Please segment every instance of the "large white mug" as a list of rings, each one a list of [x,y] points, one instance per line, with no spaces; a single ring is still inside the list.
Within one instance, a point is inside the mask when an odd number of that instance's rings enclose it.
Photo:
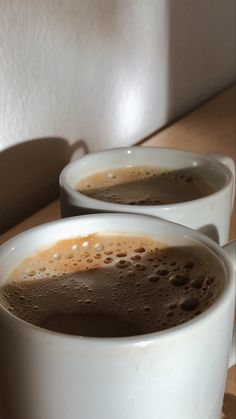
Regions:
[[[3,419],[202,419],[219,419],[220,417],[230,350],[235,302],[235,243],[230,243],[223,250],[213,241],[204,235],[182,226],[150,216],[131,214],[99,214],[68,218],[36,227],[13,238],[0,247],[0,280],[3,285],[11,271],[25,258],[40,250],[52,245],[59,240],[93,233],[112,234],[142,235],[159,240],[168,244],[180,246],[196,245],[201,247],[220,263],[222,270],[223,289],[217,300],[207,309],[192,320],[164,331],[138,336],[119,338],[99,338],[77,337],[49,331],[30,324],[16,317],[0,305],[0,331],[1,335],[0,356],[0,369],[1,393],[7,412]],[[231,357],[230,365],[236,361]]]
[[[61,212],[63,217],[89,213],[108,212],[127,212],[154,215],[201,231],[222,245],[227,242],[229,233],[230,219],[234,201],[235,167],[233,159],[216,153],[208,153],[208,155],[201,155],[184,150],[156,147],[127,147],[123,148],[105,150],[95,153],[86,155],[79,159],[68,164],[63,170],[60,176],[61,206]],[[111,169],[132,166],[149,166],[172,170],[196,167],[200,167],[203,171],[207,169],[206,175],[216,188],[215,192],[205,197],[189,201],[164,205],[130,205],[107,202],[92,198],[76,190],[76,186],[81,179],[96,173]]]

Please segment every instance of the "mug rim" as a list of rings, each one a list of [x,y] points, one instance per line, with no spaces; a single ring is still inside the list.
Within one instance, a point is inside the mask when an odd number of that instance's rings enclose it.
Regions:
[[[233,268],[227,256],[222,248],[210,238],[188,227],[150,215],[119,213],[105,213],[101,214],[91,214],[66,218],[45,223],[29,229],[11,238],[0,246],[0,260],[6,250],[10,248],[13,249],[14,240],[20,240],[41,230],[44,230],[51,226],[64,225],[71,223],[83,222],[84,219],[94,219],[98,217],[102,219],[124,218],[125,219],[134,217],[138,220],[141,216],[141,221],[145,221],[145,219],[152,219],[155,223],[170,225],[174,228],[179,230],[181,234],[181,238],[187,239],[189,241],[196,241],[197,244],[210,250],[221,265],[223,269],[225,276],[223,287],[220,294],[214,303],[200,314],[190,320],[164,330],[131,336],[119,337],[96,337],[76,336],[59,332],[52,331],[32,324],[20,318],[13,314],[0,303],[0,316],[2,315],[9,319],[20,327],[26,328],[36,335],[43,335],[50,338],[65,342],[72,342],[79,345],[95,344],[98,347],[103,347],[109,345],[121,346],[140,345],[144,345],[156,341],[168,340],[168,338],[177,337],[197,328],[204,322],[211,317],[225,306],[234,293]],[[59,240],[62,240],[70,237],[63,234]],[[49,240],[48,246],[53,245]],[[114,228],[114,235],[116,233]],[[136,232],[135,235],[140,234]]]
[[[96,152],[83,155],[82,157],[74,161],[69,162],[62,170],[59,177],[59,182],[61,189],[66,191],[67,194],[73,198],[73,204],[79,207],[96,210],[101,210],[107,212],[116,210],[127,212],[131,211],[136,212],[152,210],[156,211],[160,210],[174,210],[181,209],[187,206],[194,205],[201,205],[212,199],[223,194],[228,188],[230,188],[233,181],[233,175],[227,166],[217,160],[212,161],[212,159],[206,155],[202,155],[198,153],[194,153],[188,150],[168,147],[130,146],[132,147],[123,147],[100,150]],[[135,150],[149,150],[152,152],[160,150],[168,152],[177,152],[186,155],[205,160],[207,162],[212,166],[217,167],[218,172],[224,175],[224,185],[206,196],[199,198],[176,203],[165,204],[145,205],[133,205],[109,202],[87,196],[81,192],[74,189],[68,181],[68,171],[80,164],[83,159],[95,157],[100,154],[107,154],[115,152],[132,152],[133,148]]]

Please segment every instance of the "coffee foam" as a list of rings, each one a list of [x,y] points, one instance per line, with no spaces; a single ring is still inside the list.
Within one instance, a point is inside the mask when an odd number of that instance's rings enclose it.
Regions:
[[[99,200],[118,204],[137,205],[151,205],[166,204],[182,202],[200,198],[208,195],[214,192],[216,188],[212,182],[210,184],[209,177],[202,167],[192,167],[176,170],[161,169],[157,167],[141,166],[131,166],[98,172],[81,180],[74,188],[86,195]]]
[[[167,247],[162,243],[141,237],[92,235],[85,237],[61,241],[49,249],[44,250],[26,260],[12,273],[7,282],[0,292],[0,300],[7,309],[17,316],[28,322],[41,326],[56,313],[101,315],[108,314],[124,322],[129,322],[137,327],[140,333],[148,333],[166,329],[189,320],[208,308],[217,299],[222,287],[220,279],[220,266],[207,254],[198,247]]]

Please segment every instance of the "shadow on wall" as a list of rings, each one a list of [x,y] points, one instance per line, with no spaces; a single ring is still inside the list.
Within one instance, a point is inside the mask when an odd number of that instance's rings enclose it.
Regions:
[[[58,197],[59,193],[58,181],[59,175],[62,169],[70,160],[74,156],[78,157],[88,152],[86,144],[81,140],[76,141],[71,147],[66,140],[61,138],[49,138],[36,139],[20,143],[2,151],[0,154],[0,177],[1,181],[0,194],[0,233],[1,233],[39,209],[48,204]]]
[[[209,225],[202,226],[201,228],[197,229],[197,231],[207,236],[213,240],[217,243],[219,244],[219,234],[218,230],[216,226],[212,224],[207,224]]]

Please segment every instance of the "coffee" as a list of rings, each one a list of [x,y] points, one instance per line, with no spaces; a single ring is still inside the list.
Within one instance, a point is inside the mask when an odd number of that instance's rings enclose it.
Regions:
[[[90,197],[103,201],[119,204],[140,205],[147,205],[170,204],[188,201],[201,198],[209,195],[216,191],[216,186],[211,182],[207,172],[207,168],[199,167],[193,167],[176,170],[165,170],[154,167],[145,167],[133,166],[131,167],[117,168],[97,173],[80,180],[75,189]]]
[[[25,260],[14,270],[0,291],[0,301],[5,308],[21,319],[43,328],[74,335],[108,337],[129,336],[154,332],[170,328],[192,319],[208,308],[218,297],[222,289],[221,274],[221,267],[209,252],[197,246],[171,247],[146,237],[105,235],[94,234],[60,241],[51,247],[43,250]]]

